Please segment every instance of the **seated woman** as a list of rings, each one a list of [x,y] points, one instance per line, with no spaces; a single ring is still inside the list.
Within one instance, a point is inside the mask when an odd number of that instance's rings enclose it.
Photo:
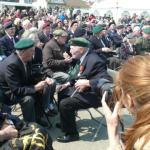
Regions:
[[[107,124],[108,135],[110,143],[109,150],[124,150],[122,149],[129,150],[149,150],[150,148],[150,94],[150,56],[136,56],[134,57],[129,59],[123,66],[121,70],[120,70],[116,79],[116,86],[114,90],[115,97],[118,100],[114,108],[113,113],[108,106],[105,101],[106,93],[106,91],[104,94],[102,99],[102,103],[104,110],[105,115]],[[125,132],[124,137],[125,145],[121,144],[120,143],[120,139],[118,131],[118,114],[119,110],[121,107],[121,105],[123,105],[135,116],[135,120],[132,126]]]
[[[7,115],[0,112],[0,149],[3,150],[9,149],[14,150],[30,150],[28,149],[35,150],[53,150],[52,144],[52,140],[50,136],[46,130],[42,127],[35,123],[31,123],[25,124],[22,122],[20,123],[18,118],[15,119],[15,118]]]

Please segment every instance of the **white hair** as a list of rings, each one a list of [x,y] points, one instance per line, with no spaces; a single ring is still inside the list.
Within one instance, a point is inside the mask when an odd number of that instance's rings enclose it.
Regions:
[[[14,23],[16,25],[22,20],[19,18],[15,18]]]
[[[31,21],[27,19],[23,21],[22,24],[23,28],[26,29],[31,22],[29,22]]]
[[[140,31],[140,27],[139,26],[135,26],[133,29],[133,33],[134,32]]]
[[[35,27],[31,27],[29,30],[30,33],[37,33],[38,31],[39,30]]]

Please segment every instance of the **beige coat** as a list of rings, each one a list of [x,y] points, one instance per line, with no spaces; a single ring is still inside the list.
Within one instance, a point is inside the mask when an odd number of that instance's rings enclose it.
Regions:
[[[63,72],[67,71],[69,67],[68,64],[65,63],[64,59],[63,54],[65,51],[65,46],[63,45],[59,45],[55,39],[51,39],[45,46],[43,50],[43,65],[44,69],[48,76],[53,76],[51,75],[55,72]]]

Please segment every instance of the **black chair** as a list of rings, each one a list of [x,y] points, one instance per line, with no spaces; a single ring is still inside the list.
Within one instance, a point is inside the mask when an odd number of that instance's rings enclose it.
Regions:
[[[113,111],[114,104],[111,97],[112,97],[113,87],[114,87],[114,84],[110,81],[106,79],[100,79],[97,87],[98,91],[100,93],[100,95],[103,95],[104,92],[107,91],[107,98],[106,98],[106,101],[110,107],[110,109],[112,109]],[[94,118],[92,114],[88,109],[89,113],[90,113],[91,117],[94,120],[100,124],[98,126],[94,135],[94,136],[93,136],[92,141],[95,141],[95,139],[96,139],[100,131],[100,130],[102,126],[105,126],[106,127],[106,124],[104,124],[105,117],[104,115],[103,112],[100,111],[100,110],[98,110],[98,108],[95,109],[100,114],[100,116],[102,116],[101,119],[99,121]],[[119,117],[119,121],[122,131],[124,132],[124,125]],[[113,74],[113,76],[112,76],[112,74],[110,74],[110,73],[112,73],[112,72],[109,71],[110,76],[113,77],[113,81],[115,76],[115,74]],[[114,71],[113,73],[115,73]]]

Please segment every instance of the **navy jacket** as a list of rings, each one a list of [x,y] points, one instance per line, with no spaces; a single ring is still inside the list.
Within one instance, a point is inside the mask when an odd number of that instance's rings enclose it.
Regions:
[[[7,36],[9,35],[7,35],[3,36],[0,40],[0,50],[3,51],[6,56],[9,56],[14,50],[14,44],[12,40]],[[14,38],[15,42],[16,42],[19,40],[16,38]]]
[[[7,97],[11,98],[12,94],[19,97],[23,97],[28,95],[32,95],[36,93],[34,86],[32,85],[28,82],[28,77],[29,77],[27,72],[25,72],[25,70],[24,66],[22,62],[16,53],[12,53],[9,57],[7,57],[4,61],[0,62],[0,87],[3,92]],[[28,69],[28,66],[27,67]]]
[[[107,70],[106,63],[103,58],[102,58],[97,54],[93,52],[89,52],[86,56],[81,64],[82,68],[83,68],[81,73],[80,78],[84,78],[89,80],[90,82],[91,88],[83,92],[78,92],[73,96],[80,100],[90,104],[94,107],[98,107],[100,104],[99,93],[96,93],[97,86],[99,79],[103,78],[111,80],[111,77],[108,75]]]

